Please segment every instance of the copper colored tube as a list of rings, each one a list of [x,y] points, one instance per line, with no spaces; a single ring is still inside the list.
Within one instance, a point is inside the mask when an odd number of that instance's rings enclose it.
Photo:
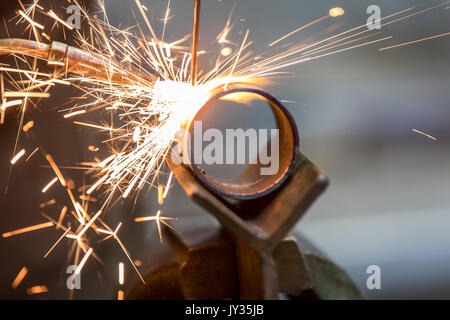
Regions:
[[[199,34],[200,14],[201,0],[195,0],[194,15],[193,32],[192,51],[191,56],[192,54],[191,69],[191,81],[193,86],[195,86],[197,81],[198,56],[198,48]]]
[[[9,38],[7,39],[0,39],[0,55],[15,54],[20,54],[45,60],[50,67],[58,68],[63,72],[71,73],[93,79],[100,80],[109,81],[122,84],[134,84],[138,82],[150,85],[156,80],[153,76],[131,67],[125,69],[120,67],[107,57],[99,54],[93,53],[55,41],[50,44],[41,43],[29,40]]]
[[[0,55],[15,54],[21,54],[42,59],[46,59],[48,56],[49,45],[47,44],[29,40],[21,39],[11,39],[0,39]]]
[[[256,199],[270,194],[280,187],[290,176],[293,171],[299,156],[299,147],[300,143],[298,131],[295,121],[287,109],[283,106],[281,102],[267,92],[255,87],[248,87],[247,84],[235,83],[230,83],[225,90],[223,86],[217,88],[211,92],[210,98],[197,113],[193,116],[186,129],[190,133],[184,141],[190,147],[186,147],[187,152],[185,160],[189,165],[193,173],[208,190],[214,193],[231,199],[246,200]],[[216,102],[228,95],[237,93],[244,94],[250,94],[267,103],[273,113],[279,132],[279,148],[275,151],[279,153],[278,161],[279,165],[276,173],[268,175],[263,175],[260,170],[265,166],[260,163],[248,165],[246,169],[240,176],[235,179],[226,179],[226,181],[209,176],[200,166],[195,163],[194,153],[198,151],[195,150],[195,144],[188,141],[193,136],[195,140],[194,125],[195,121],[202,120],[203,114],[210,108],[217,107]]]

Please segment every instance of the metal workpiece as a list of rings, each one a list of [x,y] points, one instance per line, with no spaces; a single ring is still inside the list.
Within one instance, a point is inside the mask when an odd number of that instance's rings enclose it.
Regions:
[[[158,260],[149,261],[145,270],[143,270],[146,283],[144,287],[140,282],[130,283],[126,295],[131,299],[234,299],[238,298],[233,247],[219,223],[212,218],[204,215],[176,220],[171,224],[172,228],[164,227],[164,243],[148,248],[152,253],[163,250],[164,254],[158,256]]]
[[[152,244],[148,249],[153,258],[146,261],[145,266],[141,270],[144,274],[146,285],[142,285],[138,279],[127,284],[127,298],[132,299],[163,299],[210,300],[252,298],[249,292],[254,284],[254,279],[258,279],[259,267],[254,270],[255,275],[251,278],[242,278],[242,273],[237,268],[241,262],[235,249],[235,245],[224,228],[217,221],[206,215],[199,215],[174,221],[171,228],[164,226],[164,244]],[[271,298],[312,300],[319,299],[362,299],[360,292],[345,272],[315,249],[310,247],[310,242],[302,236],[297,235],[285,237],[278,245],[273,252],[273,269],[269,270],[274,278],[278,280],[278,292]]]
[[[261,164],[248,166],[244,173],[234,182],[225,182],[212,178],[192,161],[195,150],[191,148],[185,148],[188,165],[175,163],[168,156],[166,162],[188,196],[215,217],[221,224],[228,240],[232,243],[233,253],[231,270],[236,272],[233,282],[236,286],[236,297],[243,299],[278,299],[280,290],[299,296],[315,296],[312,289],[312,282],[303,259],[301,251],[291,242],[282,242],[313,202],[324,190],[328,184],[328,180],[318,168],[299,152],[299,135],[295,121],[286,108],[274,97],[265,91],[242,83],[231,83],[218,87],[212,91],[208,100],[189,121],[186,125],[187,138],[192,136],[192,123],[224,96],[237,93],[255,95],[268,103],[275,118],[279,134],[279,165],[277,174],[265,176],[261,174]],[[202,275],[192,283],[194,288],[202,287],[203,279]],[[204,259],[202,265],[215,263],[214,259]],[[225,254],[227,250],[223,247],[216,249]],[[291,277],[301,275],[296,281],[291,281]],[[222,281],[222,285],[230,285],[229,281]],[[194,22],[198,22],[198,11]],[[189,143],[185,137],[185,146]],[[182,264],[186,267],[188,262]],[[195,75],[193,68],[193,80]]]
[[[324,174],[311,162],[299,152],[296,162],[284,182],[270,193],[255,199],[240,200],[232,199],[219,195],[202,182],[189,166],[181,164],[174,164],[169,157],[167,160],[169,167],[188,196],[211,214],[216,217],[233,243],[239,290],[239,299],[277,299],[279,290],[279,281],[277,271],[277,265],[274,258],[274,251],[289,233],[313,202],[326,188],[328,181]]]
[[[190,165],[191,169],[196,176],[209,190],[220,195],[234,199],[245,200],[249,200],[262,197],[271,193],[282,185],[291,173],[299,155],[299,150],[300,144],[298,130],[295,121],[289,112],[280,101],[267,92],[259,88],[249,86],[249,84],[239,83],[231,83],[225,86],[221,86],[213,90],[209,99],[190,121],[187,127],[190,137],[194,136],[192,124],[219,101],[221,99],[232,94],[251,94],[264,101],[269,105],[276,121],[277,128],[279,131],[279,165],[278,170],[275,174],[265,175],[261,174],[261,170],[264,166],[260,162],[247,166],[246,170],[234,181],[222,181],[209,176],[204,170],[194,163],[194,153],[196,151],[191,143],[190,148],[185,148],[188,152],[188,157],[187,161]],[[270,145],[269,141],[266,147]]]
[[[59,73],[65,74],[70,73],[87,78],[90,80],[109,81],[116,83],[123,84],[143,83],[145,85],[152,85],[155,79],[152,75],[145,73],[130,66],[117,66],[111,59],[99,54],[88,52],[78,48],[59,42],[54,41],[50,44],[43,43],[24,39],[0,39],[0,55],[5,55],[12,54],[23,55],[44,60],[47,62],[48,67],[52,68]]]
[[[13,38],[6,38],[4,39],[0,39],[0,55],[18,54],[46,60],[48,59],[50,46],[47,44],[35,41],[23,39]]]

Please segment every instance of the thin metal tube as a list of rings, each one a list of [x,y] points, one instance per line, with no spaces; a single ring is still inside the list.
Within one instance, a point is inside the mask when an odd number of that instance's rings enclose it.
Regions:
[[[191,56],[192,54],[191,63],[191,81],[193,86],[195,86],[197,81],[198,56],[199,29],[200,21],[200,14],[201,0],[195,0],[194,15],[193,30],[192,49]]]
[[[0,55],[15,54],[20,54],[45,60],[49,66],[60,69],[65,72],[69,72],[86,77],[101,80],[111,81],[124,84],[129,83],[146,81],[149,85],[156,81],[154,77],[133,68],[123,69],[116,65],[107,57],[94,53],[88,52],[78,48],[69,46],[66,44],[54,41],[50,44],[47,44],[29,40],[9,38],[7,39],[0,39]]]
[[[49,50],[51,45],[34,41],[21,39],[13,39],[7,39],[0,39],[0,55],[4,55],[13,53],[16,54],[22,54],[42,59],[47,59]]]

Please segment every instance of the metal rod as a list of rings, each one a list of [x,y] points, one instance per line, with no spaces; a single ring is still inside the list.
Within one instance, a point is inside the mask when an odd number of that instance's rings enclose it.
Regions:
[[[94,53],[85,51],[78,48],[69,46],[66,44],[54,41],[50,44],[41,43],[34,41],[22,39],[6,38],[8,39],[0,39],[0,56],[10,54],[18,54],[46,60],[49,65],[55,65],[55,62],[66,65],[67,63],[67,71],[75,74],[89,77],[95,79],[102,79],[108,81],[112,80],[119,83],[128,83],[133,84],[133,82],[147,81],[149,84],[155,81],[155,76],[132,68],[124,75],[119,65],[115,67],[114,72],[108,76],[105,71],[105,62],[110,61],[107,57]]]
[[[192,54],[191,63],[191,77],[192,85],[195,86],[197,81],[197,77],[198,55],[198,50],[199,32],[200,16],[200,12],[201,0],[195,0],[194,15],[193,30],[192,51],[191,56]]]

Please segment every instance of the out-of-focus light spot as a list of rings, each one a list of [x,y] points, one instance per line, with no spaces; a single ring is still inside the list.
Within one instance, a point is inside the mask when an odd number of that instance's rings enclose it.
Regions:
[[[48,288],[44,285],[38,285],[40,286],[36,286],[28,288],[26,291],[27,294],[30,295],[42,293],[44,293],[48,292]]]
[[[34,121],[30,121],[28,122],[23,126],[23,130],[24,132],[28,132],[34,125]]]
[[[221,50],[221,55],[224,56],[228,56],[232,53],[232,49],[228,47],[226,47]]]
[[[345,13],[344,9],[343,9],[339,7],[336,7],[329,10],[329,15],[332,17],[337,17],[343,15]]]

